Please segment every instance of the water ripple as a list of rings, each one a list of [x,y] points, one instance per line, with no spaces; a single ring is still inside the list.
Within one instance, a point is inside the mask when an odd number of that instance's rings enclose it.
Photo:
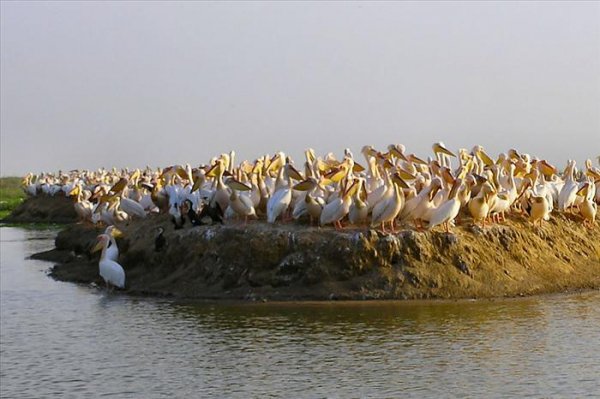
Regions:
[[[166,300],[138,299],[87,287],[55,282],[39,271],[48,267],[47,263],[23,259],[33,251],[52,247],[52,233],[2,227],[0,295],[0,381],[1,397],[117,397],[121,398],[232,397],[440,397],[456,396],[489,397],[507,396],[564,397],[599,396],[600,354],[600,292],[502,301],[441,303],[209,304],[185,304]]]

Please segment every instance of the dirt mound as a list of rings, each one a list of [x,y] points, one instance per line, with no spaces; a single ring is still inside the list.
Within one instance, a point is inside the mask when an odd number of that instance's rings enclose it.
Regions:
[[[62,195],[51,196],[39,195],[34,197],[30,197],[15,208],[11,214],[1,221],[11,223],[72,223],[77,221],[77,215],[75,211],[73,201],[69,198]]]
[[[262,222],[251,223],[246,227],[237,225],[191,227],[174,231],[166,214],[132,222],[127,226],[119,226],[126,233],[118,242],[121,253],[119,262],[123,265],[127,278],[127,291],[134,294],[169,295],[185,298],[211,298],[289,300],[312,299],[407,299],[430,298],[483,298],[526,295],[600,287],[600,229],[588,230],[577,220],[561,215],[555,216],[541,228],[534,228],[523,220],[518,219],[482,230],[471,225],[456,228],[454,233],[404,231],[395,235],[385,235],[372,230],[360,229],[338,232],[330,228],[316,228],[294,224],[269,225]],[[57,249],[37,256],[61,262],[51,272],[55,278],[69,281],[102,283],[98,275],[98,257],[91,258],[88,251],[100,231],[92,226],[73,225],[61,232],[56,239]],[[154,242],[157,226],[164,226],[168,245],[162,252],[154,252]]]

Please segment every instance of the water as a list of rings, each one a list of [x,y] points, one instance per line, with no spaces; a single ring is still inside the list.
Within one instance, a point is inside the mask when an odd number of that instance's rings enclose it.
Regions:
[[[132,298],[100,289],[55,281],[45,275],[50,263],[24,259],[27,255],[53,247],[54,231],[38,231],[4,227],[0,229],[1,242],[0,285],[0,395],[7,398],[92,397],[146,398],[165,397],[340,397],[572,397],[600,397],[600,292],[511,300],[439,303],[366,303],[252,304],[178,303],[174,301]]]

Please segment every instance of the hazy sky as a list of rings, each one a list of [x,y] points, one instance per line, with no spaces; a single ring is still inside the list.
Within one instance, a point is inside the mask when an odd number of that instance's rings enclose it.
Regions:
[[[1,175],[63,169],[207,162],[211,156],[234,149],[240,157],[252,159],[281,149],[298,158],[307,147],[339,154],[347,146],[357,153],[365,143],[381,148],[390,143],[402,143],[422,157],[430,155],[432,143],[440,140],[453,149],[481,144],[493,154],[514,147],[562,165],[567,158],[583,159],[600,155],[600,2],[564,3],[424,2],[241,3],[73,2],[1,2]]]

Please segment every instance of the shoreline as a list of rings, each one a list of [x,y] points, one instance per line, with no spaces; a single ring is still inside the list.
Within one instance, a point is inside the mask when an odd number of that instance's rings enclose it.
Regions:
[[[235,222],[221,226],[202,226],[173,230],[167,215],[150,215],[146,218],[119,227],[125,235],[117,240],[121,254],[119,261],[126,271],[127,279],[125,293],[130,295],[174,298],[180,300],[272,302],[315,301],[440,300],[511,298],[544,294],[600,289],[600,231],[585,229],[573,216],[556,215],[541,229],[532,227],[526,221],[513,218],[503,225],[495,225],[482,230],[466,222],[451,234],[435,231],[422,233],[407,229],[393,236],[364,228],[338,232],[331,228],[317,228],[299,224],[268,224],[257,220],[244,227]],[[103,229],[84,224],[68,224],[56,236],[54,249],[30,257],[56,263],[49,275],[61,281],[104,285],[98,274],[98,253],[93,258],[88,252]],[[27,209],[48,209],[45,219],[52,218],[52,212],[72,203],[39,197],[25,201],[21,215],[28,215]],[[157,226],[163,226],[169,246],[165,252],[155,253],[153,246]]]

